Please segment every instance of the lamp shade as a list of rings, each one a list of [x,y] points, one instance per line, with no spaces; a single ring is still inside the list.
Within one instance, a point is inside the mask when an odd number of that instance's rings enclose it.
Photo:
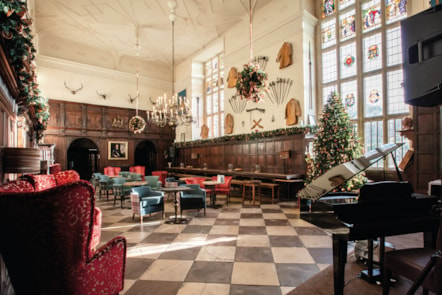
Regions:
[[[7,147],[3,147],[1,149],[1,159],[2,169],[3,173],[40,173],[40,165],[41,153],[38,148],[27,148]]]

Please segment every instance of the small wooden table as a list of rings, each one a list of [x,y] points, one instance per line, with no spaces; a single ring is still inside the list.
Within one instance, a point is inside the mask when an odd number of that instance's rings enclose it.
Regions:
[[[215,180],[210,180],[208,181],[203,181],[202,183],[207,190],[212,191],[208,194],[210,194],[210,199],[211,207],[216,208],[216,196],[215,191],[216,185],[222,184],[222,182],[214,181]]]
[[[124,182],[123,185],[126,186],[134,187],[143,186],[148,184],[148,181],[132,181],[128,182]]]
[[[185,186],[179,186],[175,187],[163,187],[159,188],[159,190],[164,192],[167,194],[174,194],[174,199],[175,215],[174,219],[167,223],[181,224],[186,222],[186,220],[182,218],[178,219],[178,212],[179,200],[178,193],[182,191],[187,191],[192,189],[192,188]]]

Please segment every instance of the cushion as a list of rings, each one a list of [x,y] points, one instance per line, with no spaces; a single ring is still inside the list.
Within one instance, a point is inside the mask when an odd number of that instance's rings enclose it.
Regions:
[[[33,192],[34,190],[34,186],[33,188],[32,184],[25,180],[20,179],[12,181],[0,186],[0,192]]]
[[[80,177],[78,173],[74,170],[65,170],[67,171],[62,171],[55,174],[56,184],[59,185],[71,182],[80,180]]]

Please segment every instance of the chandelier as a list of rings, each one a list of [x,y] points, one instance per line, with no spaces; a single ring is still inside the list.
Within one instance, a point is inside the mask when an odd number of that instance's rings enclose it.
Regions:
[[[168,0],[168,6],[172,12],[168,15],[172,25],[172,97],[167,98],[166,94],[157,98],[156,102],[153,102],[153,111],[147,113],[149,121],[156,124],[161,127],[167,126],[175,127],[181,125],[190,125],[193,121],[188,99],[185,97],[181,97],[175,94],[174,87],[175,72],[174,53],[175,46],[174,41],[174,25],[176,18],[175,11],[178,5],[176,0]]]

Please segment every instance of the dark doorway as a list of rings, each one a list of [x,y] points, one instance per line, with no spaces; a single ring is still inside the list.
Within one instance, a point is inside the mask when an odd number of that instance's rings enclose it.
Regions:
[[[85,138],[81,138],[73,141],[67,151],[68,169],[72,169],[76,171],[80,174],[80,178],[85,180],[89,180],[94,172],[99,172],[99,151],[97,146],[92,140]]]
[[[156,162],[157,153],[156,149],[154,145],[151,141],[143,141],[138,144],[135,149],[135,157],[134,161],[135,165],[138,165],[145,166],[145,174],[147,175],[151,175],[151,172],[157,170],[156,167],[157,163]]]

